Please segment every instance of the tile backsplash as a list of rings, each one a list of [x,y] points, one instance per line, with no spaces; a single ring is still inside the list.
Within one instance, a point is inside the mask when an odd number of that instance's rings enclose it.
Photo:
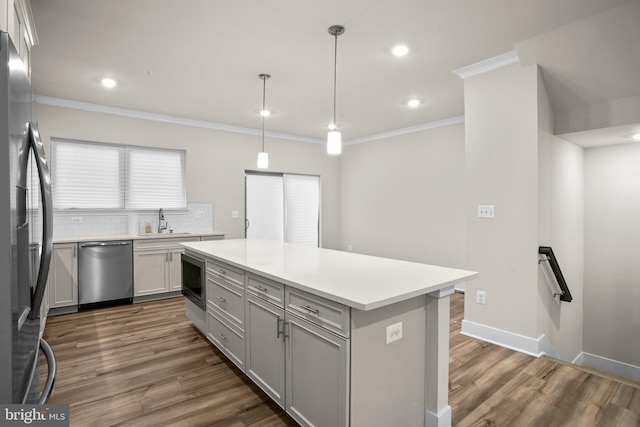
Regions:
[[[150,224],[153,233],[157,232],[158,224],[158,210],[127,212],[123,211],[113,212],[95,211],[78,212],[60,211],[54,212],[53,225],[53,237],[107,236],[112,235],[135,234],[144,234],[146,223]],[[213,205],[209,203],[188,203],[186,210],[171,211],[165,211],[165,216],[168,226],[167,230],[173,230],[177,232],[213,232]]]

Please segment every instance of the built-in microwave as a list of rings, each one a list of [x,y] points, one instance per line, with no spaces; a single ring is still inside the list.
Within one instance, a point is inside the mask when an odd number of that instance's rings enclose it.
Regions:
[[[205,265],[205,261],[203,260],[187,254],[182,254],[182,294],[191,301],[205,311],[206,299],[206,292]]]

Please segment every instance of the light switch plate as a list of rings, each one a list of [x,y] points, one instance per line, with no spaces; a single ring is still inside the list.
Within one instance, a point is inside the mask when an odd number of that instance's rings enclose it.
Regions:
[[[400,322],[389,326],[387,326],[386,331],[386,344],[389,344],[398,340],[402,338],[402,322]]]
[[[495,206],[493,205],[478,205],[478,218],[494,218],[495,216]]]
[[[232,211],[232,218],[239,218],[239,211]]]

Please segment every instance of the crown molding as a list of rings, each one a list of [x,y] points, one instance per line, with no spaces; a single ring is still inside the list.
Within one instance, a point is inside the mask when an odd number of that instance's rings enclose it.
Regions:
[[[262,130],[201,120],[190,119],[168,115],[147,112],[84,102],[61,98],[45,96],[35,94],[35,101],[39,104],[93,112],[109,114],[127,117],[175,124],[244,134],[262,136]],[[325,141],[313,138],[282,133],[266,131],[265,136],[281,139],[303,142],[324,144]]]
[[[452,71],[455,74],[462,79],[464,79],[512,64],[519,62],[519,58],[516,50],[513,50],[484,60]]]
[[[45,96],[35,94],[35,101],[39,104],[86,111],[168,123],[237,133],[258,136],[262,135],[262,130],[200,120],[191,119],[116,107],[90,103],[61,98]],[[464,115],[395,130],[354,139],[343,142],[345,146],[351,145],[408,134],[464,122]],[[319,144],[326,144],[325,140],[289,134],[266,131],[264,136],[287,140]]]
[[[398,129],[391,131],[354,139],[344,142],[345,146],[368,142],[412,133],[420,132],[426,130],[447,126],[460,123],[464,123],[464,116],[457,116],[445,119],[414,126]]]

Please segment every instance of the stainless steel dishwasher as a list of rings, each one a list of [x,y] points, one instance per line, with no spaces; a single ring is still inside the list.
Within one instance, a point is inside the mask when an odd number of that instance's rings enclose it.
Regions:
[[[133,296],[133,253],[131,240],[111,241],[79,243],[78,274],[78,305],[79,309],[91,308],[132,302]]]

